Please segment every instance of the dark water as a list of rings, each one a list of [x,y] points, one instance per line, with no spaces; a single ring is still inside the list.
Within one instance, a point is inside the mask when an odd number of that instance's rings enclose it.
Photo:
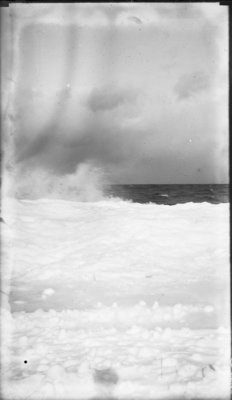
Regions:
[[[229,184],[213,184],[199,185],[195,184],[193,185],[155,185],[153,184],[137,185],[130,184],[132,185],[113,185],[107,190],[107,194],[127,200],[139,203],[151,203],[171,205],[182,203],[192,202],[197,203],[206,202],[214,204],[229,202]]]

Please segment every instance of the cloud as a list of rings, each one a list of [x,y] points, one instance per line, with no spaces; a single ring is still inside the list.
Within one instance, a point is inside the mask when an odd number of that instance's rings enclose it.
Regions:
[[[18,19],[27,25],[23,38],[25,46],[14,50],[16,55],[20,53],[22,61],[18,82],[19,87],[14,109],[18,116],[15,126],[15,150],[18,168],[22,165],[29,169],[41,165],[45,168],[54,170],[59,174],[72,173],[80,163],[92,160],[106,166],[107,171],[114,173],[117,180],[145,182],[146,178],[152,181],[167,181],[168,174],[173,172],[173,180],[189,164],[189,177],[192,165],[203,163],[206,154],[214,154],[213,144],[209,150],[211,138],[216,136],[219,124],[227,132],[225,112],[225,82],[227,51],[224,31],[227,27],[225,11],[218,21],[217,11],[220,7],[211,9],[212,5],[206,4],[203,12],[200,5],[179,5],[121,3],[120,7],[116,5],[90,4],[86,5],[65,5],[35,7],[18,8]],[[187,99],[197,95],[196,101],[176,101],[176,99]],[[220,120],[215,111],[220,103]],[[169,65],[170,73],[165,71],[162,64]],[[180,163],[186,152],[186,166]],[[109,76],[105,71],[110,72],[114,82],[109,81]],[[28,31],[30,24],[38,27]],[[215,169],[219,162],[207,168]],[[216,54],[216,47],[220,47],[220,53]],[[212,96],[216,106],[210,104]],[[205,151],[198,155],[199,147]],[[96,74],[91,72],[94,63]],[[208,96],[197,96],[205,92]],[[109,61],[113,67],[108,69]]]
[[[196,6],[195,8],[195,4],[185,3],[175,3],[171,4],[169,2],[168,4],[162,3],[164,4],[158,4],[156,7],[157,12],[159,13],[160,17],[170,19],[179,19],[179,18],[183,19],[188,18],[186,19],[199,18],[201,15],[201,11]]]
[[[220,27],[219,19],[222,23],[224,22],[225,24],[226,8],[222,6],[218,3],[207,3],[201,2],[203,3],[195,3],[194,5],[195,9],[199,11],[205,19],[211,22],[219,24]]]
[[[209,3],[202,11],[200,5],[198,7],[194,4],[182,3],[184,4],[172,3],[165,4],[163,3],[146,3],[146,6],[142,3],[129,3],[127,8],[126,6],[124,10],[118,10],[118,14],[116,20],[116,25],[127,27],[132,25],[132,23],[143,23],[143,25],[148,25],[167,29],[170,31],[182,29],[189,29],[196,25],[196,23],[200,25],[205,23],[208,9],[210,14],[216,15],[217,10],[211,11],[211,6]]]
[[[57,5],[43,4],[19,4],[21,5],[14,4],[13,12],[18,21],[22,24],[32,22],[48,24],[68,25],[71,23],[75,24],[79,26],[89,27],[102,26],[108,26],[109,20],[107,16],[102,7],[97,6],[93,4],[80,4],[66,3],[64,4],[55,4]]]
[[[86,106],[94,112],[98,112],[103,111],[112,110],[126,103],[134,103],[137,97],[137,92],[133,89],[126,89],[120,88],[114,85],[106,85],[101,87],[93,89],[90,93],[86,102]]]
[[[113,25],[125,27],[143,23],[145,25],[166,26],[170,29],[180,29],[179,23],[181,19],[181,26],[189,24],[207,20],[215,23],[223,12],[219,4],[206,3],[196,4],[182,3],[184,4],[172,3],[164,4],[160,3],[156,4],[148,3],[123,3],[119,4],[109,3],[110,4],[100,3],[96,4],[92,3],[79,4],[71,3],[64,4],[32,4],[14,4],[11,9],[20,24],[28,23],[33,21],[38,23],[42,21],[43,23],[65,25],[72,23],[81,27],[103,27],[107,28]]]
[[[17,143],[17,152],[19,155],[19,149],[24,149],[21,152],[18,167],[29,167],[31,169],[41,165],[46,169],[56,171],[57,174],[72,173],[79,164],[87,160],[91,160],[95,163],[99,163],[103,165],[115,165],[123,163],[126,160],[131,158],[131,153],[137,153],[139,148],[139,141],[135,138],[142,133],[138,132],[126,132],[117,125],[108,121],[98,121],[94,119],[81,134],[77,131],[69,132],[68,136],[63,132],[57,133],[52,130],[45,132],[34,140],[28,143],[25,138],[21,138],[20,142]]]
[[[209,88],[210,86],[211,80],[209,76],[210,75],[208,75],[202,71],[195,71],[195,72],[187,74],[182,75],[179,79],[174,89],[174,90],[177,95],[179,99],[183,99],[191,97],[191,96],[203,91]]]
[[[71,128],[62,123],[58,130],[50,126],[31,141],[27,137],[17,136],[16,152],[25,147],[18,169],[22,167],[31,171],[41,166],[46,170],[53,171],[58,175],[70,174],[74,172],[77,166],[90,160],[95,165],[103,166],[109,175],[113,182],[136,183],[155,182],[162,183],[166,182],[170,183],[177,179],[179,183],[191,180],[198,182],[210,181],[215,170],[220,167],[220,159],[215,161],[213,157],[215,146],[215,138],[217,134],[216,117],[216,105],[211,105],[200,99],[199,102],[175,102],[160,113],[154,111],[154,104],[152,117],[126,126],[122,124],[122,120],[118,112],[97,113],[82,109],[86,116],[85,122],[81,127],[78,121]],[[207,164],[200,177],[194,176],[193,164],[202,169],[207,158]],[[198,118],[191,117],[198,114]]]

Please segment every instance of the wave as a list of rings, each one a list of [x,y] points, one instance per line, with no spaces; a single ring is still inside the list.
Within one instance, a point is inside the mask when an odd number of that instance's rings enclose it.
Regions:
[[[40,199],[59,199],[86,202],[93,202],[105,199],[105,188],[107,184],[107,177],[105,172],[101,167],[97,166],[90,162],[85,162],[87,163],[79,164],[74,173],[62,175],[58,175],[51,171],[40,168],[34,168],[31,170],[25,169],[21,169],[11,176],[4,175],[3,184],[5,180],[5,191],[4,195],[18,199],[29,199],[33,200]]]
[[[2,198],[10,197],[19,200],[45,200],[47,199],[94,203],[97,202],[106,203],[113,202],[119,204],[153,205],[174,207],[179,204],[181,205],[194,203],[203,204],[216,204],[207,194],[189,193],[185,194],[185,198],[178,196],[175,192],[169,196],[167,193],[156,193],[156,188],[154,193],[149,192],[130,190],[123,188],[113,189],[105,169],[91,161],[89,161],[78,165],[74,173],[70,174],[57,175],[54,171],[48,170],[41,167],[34,167],[30,169],[23,167],[14,170],[14,173],[5,170],[3,174],[2,189]],[[198,196],[202,196],[201,200]],[[160,198],[164,198],[161,202]]]

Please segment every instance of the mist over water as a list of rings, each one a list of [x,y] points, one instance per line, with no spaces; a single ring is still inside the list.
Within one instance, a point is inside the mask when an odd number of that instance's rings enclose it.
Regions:
[[[60,199],[70,201],[85,202],[114,201],[121,201],[127,203],[141,203],[146,204],[150,203],[168,205],[172,206],[183,203],[200,203],[205,202],[213,204],[225,203],[229,203],[229,186],[225,184],[218,185],[214,184],[197,185],[193,184],[180,185],[176,184],[169,185],[145,184],[138,185],[136,184],[112,184],[108,175],[104,167],[90,161],[78,164],[74,173],[65,174],[59,175],[52,170],[41,167],[26,168],[23,166],[4,171],[2,185],[2,195],[8,197],[19,199],[39,200],[40,199]]]
[[[92,202],[104,199],[104,194],[107,183],[107,178],[106,174],[102,168],[90,162],[86,162],[78,165],[74,173],[70,174],[60,175],[55,174],[53,171],[46,170],[40,167],[31,169],[19,169],[14,174],[6,173],[4,175],[4,191],[9,196],[18,199],[39,199],[44,198],[55,199],[72,200],[84,202]]]

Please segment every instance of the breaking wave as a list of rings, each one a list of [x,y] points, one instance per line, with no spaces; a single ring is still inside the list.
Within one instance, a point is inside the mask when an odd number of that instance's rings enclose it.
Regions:
[[[107,176],[104,170],[90,162],[86,162],[78,165],[75,172],[71,174],[57,175],[53,172],[40,168],[34,168],[31,170],[22,169],[9,177],[4,176],[6,185],[5,191],[8,196],[20,199],[39,199],[46,198],[72,200],[86,202],[91,202],[103,200],[105,197],[105,191],[108,181]]]

